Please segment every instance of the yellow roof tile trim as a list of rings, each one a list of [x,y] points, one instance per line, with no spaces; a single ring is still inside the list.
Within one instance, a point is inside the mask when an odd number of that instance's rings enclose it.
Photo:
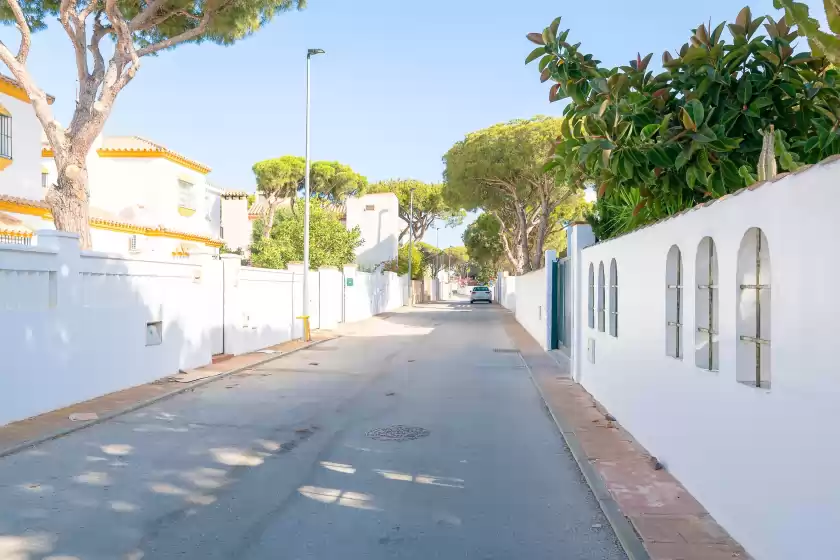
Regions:
[[[211,247],[219,247],[223,245],[222,241],[207,236],[165,228],[161,226],[155,227],[150,227],[99,218],[89,218],[91,227],[98,229],[134,234],[139,234],[151,237],[161,237],[199,242]],[[0,211],[12,212],[20,214],[37,216],[47,220],[53,220],[50,210],[43,201],[36,201],[4,195],[0,195]]]
[[[0,75],[0,92],[23,102],[31,104],[31,100],[23,87],[14,79],[6,76]],[[50,105],[54,103],[55,98],[47,93],[47,100]]]
[[[164,149],[100,149],[96,151],[100,157],[107,158],[159,158],[168,160],[184,167],[203,174],[207,174],[211,171],[210,167],[188,159],[174,152]],[[54,153],[52,149],[48,148],[42,148],[42,158],[50,158],[54,157]]]

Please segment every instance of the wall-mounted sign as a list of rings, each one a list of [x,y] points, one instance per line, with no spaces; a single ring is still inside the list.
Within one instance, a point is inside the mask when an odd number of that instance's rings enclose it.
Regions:
[[[346,286],[349,287],[353,287],[354,283],[354,279],[352,278],[346,278]]]

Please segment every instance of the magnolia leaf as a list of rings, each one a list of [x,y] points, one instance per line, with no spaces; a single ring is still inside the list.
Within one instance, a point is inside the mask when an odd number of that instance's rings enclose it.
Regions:
[[[642,132],[642,136],[646,139],[651,139],[660,129],[660,124],[650,124],[643,127]]]
[[[674,163],[674,167],[678,170],[685,166],[689,159],[689,154],[685,149],[677,155]]]
[[[736,25],[746,29],[751,20],[751,14],[750,9],[747,5],[739,12],[736,18]]]
[[[598,116],[601,117],[603,116],[610,103],[610,99],[606,98],[601,104],[599,109],[598,112]]]
[[[681,110],[680,117],[684,128],[690,131],[696,131],[697,129],[696,124],[691,117],[684,107]]]
[[[744,75],[739,82],[737,92],[737,98],[743,105],[747,105],[752,96],[752,87],[751,83],[749,79],[749,75]]]
[[[765,97],[760,97],[751,102],[749,107],[751,111],[757,112],[761,109],[768,106],[772,105],[773,103],[772,99],[768,97],[764,96]]]
[[[554,55],[549,54],[542,57],[538,65],[538,70],[541,72],[546,69],[552,60],[555,58]]]
[[[717,136],[711,128],[706,125],[702,125],[695,133],[690,135],[695,141],[702,143],[708,143],[717,140]]]
[[[561,21],[561,17],[557,17],[551,24],[549,27],[549,31],[552,39],[552,42],[556,40],[559,27]],[[564,39],[565,41],[565,36]]]
[[[539,45],[545,45],[542,34],[538,33],[529,33],[526,37],[530,41]]]
[[[541,73],[540,78],[541,83],[543,83],[547,81],[551,76],[551,72],[549,68],[545,68]]]
[[[547,45],[549,45],[553,43],[555,38],[551,36],[551,32],[549,28],[547,28],[543,31],[542,36],[543,42]]]
[[[540,57],[546,54],[546,50],[545,47],[539,47],[535,49],[526,57],[525,62],[526,65],[530,63]]]
[[[704,120],[704,108],[701,102],[696,99],[691,99],[685,105],[685,109],[694,123],[695,129],[703,124]]]
[[[750,186],[756,182],[756,175],[752,174],[750,169],[747,165],[742,165],[738,170],[738,174],[743,180],[746,186]]]
[[[558,83],[553,85],[550,89],[549,94],[549,100],[550,102],[554,102],[558,100],[559,99],[558,94],[560,90],[561,86],[562,85]]]

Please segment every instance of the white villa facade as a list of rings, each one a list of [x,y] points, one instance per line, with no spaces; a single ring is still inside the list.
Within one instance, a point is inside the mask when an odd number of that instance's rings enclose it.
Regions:
[[[207,178],[210,168],[154,142],[136,137],[99,137],[87,157],[92,244],[95,250],[119,253],[152,253],[162,256],[183,256],[193,251],[217,253],[224,242],[225,225],[232,236],[231,248],[246,248],[250,238],[250,226],[247,213],[247,192],[221,190],[209,184]],[[0,75],[0,241],[27,244],[35,231],[54,228],[50,211],[44,200],[47,188],[56,180],[55,164],[49,146],[45,144],[42,130],[24,90],[12,79]]]

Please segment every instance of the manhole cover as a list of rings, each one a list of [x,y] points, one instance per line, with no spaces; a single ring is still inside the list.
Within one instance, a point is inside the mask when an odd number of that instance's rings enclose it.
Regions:
[[[428,436],[430,434],[429,430],[419,427],[396,425],[383,428],[374,429],[367,432],[366,436],[372,439],[383,441],[405,441],[414,440],[419,438]]]
[[[495,348],[492,350],[496,353],[518,353],[519,351],[518,349],[500,348]]]

